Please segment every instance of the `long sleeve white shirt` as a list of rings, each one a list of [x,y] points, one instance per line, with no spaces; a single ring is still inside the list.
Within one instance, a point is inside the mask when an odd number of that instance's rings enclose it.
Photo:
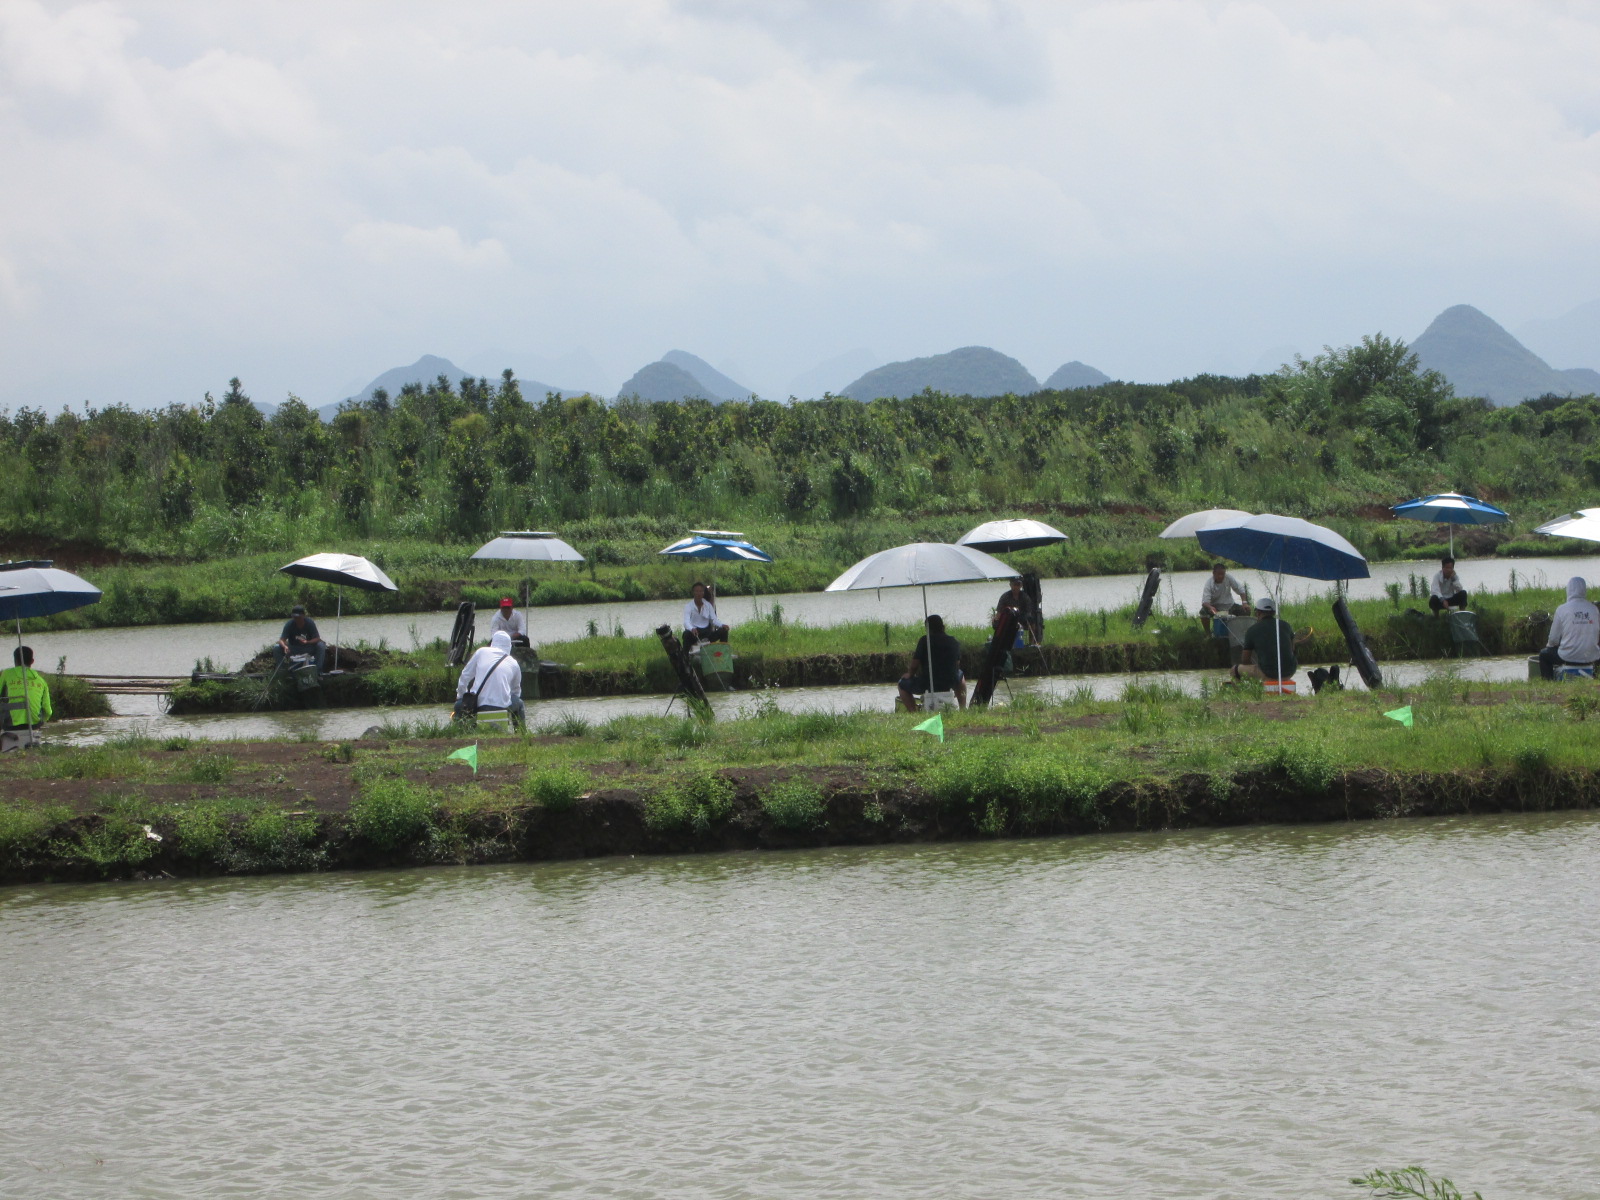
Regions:
[[[476,687],[479,706],[483,708],[505,709],[510,707],[513,699],[522,697],[522,668],[511,653],[510,635],[502,631],[492,634],[490,646],[478,649],[464,667],[458,680],[457,699]]]
[[[1243,601],[1249,601],[1248,589],[1243,585],[1230,573],[1225,573],[1223,580],[1219,582],[1212,576],[1208,576],[1203,585],[1201,605],[1224,609],[1231,605],[1233,595],[1237,595]]]
[[[1458,574],[1453,574],[1447,581],[1442,569],[1434,574],[1431,586],[1431,595],[1443,600],[1448,600],[1459,592],[1466,590]]]
[[[683,627],[685,631],[707,629],[721,624],[713,604],[708,600],[702,601],[698,606],[692,598],[686,603]]]
[[[512,609],[509,618],[501,611],[497,611],[490,621],[489,629],[491,637],[496,632],[506,632],[513,637],[526,637],[526,619],[523,613]]]

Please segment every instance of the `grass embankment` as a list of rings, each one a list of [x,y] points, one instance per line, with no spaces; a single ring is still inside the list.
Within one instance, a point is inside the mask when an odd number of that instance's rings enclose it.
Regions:
[[[745,624],[733,633],[737,688],[892,683],[900,677],[922,626],[865,621],[819,629],[775,620],[771,609],[765,619]],[[1067,613],[1046,621],[1046,645],[1014,656],[1020,673],[1057,675],[1202,669],[1228,664],[1226,642],[1214,639],[1190,611],[1158,614],[1137,630],[1131,626],[1132,605],[1120,609]],[[540,682],[544,698],[659,693],[675,691],[676,680],[656,638],[601,636],[540,646],[540,655],[572,669]],[[443,667],[443,644],[428,652],[370,652],[381,669],[325,678],[321,696],[306,700],[284,679],[262,707],[291,707],[308,702],[340,707],[452,702],[457,674]],[[1444,620],[1416,615],[1423,597],[1396,592],[1389,599],[1352,602],[1352,612],[1381,662],[1449,657],[1455,652]],[[1481,594],[1473,599],[1485,654],[1532,653],[1544,644],[1548,625],[1535,614],[1548,614],[1566,597],[1555,589],[1522,589],[1514,594]],[[1316,631],[1298,655],[1303,666],[1348,662],[1348,652],[1329,611],[1331,598],[1286,608],[1286,616],[1297,629]],[[255,707],[262,685],[252,680],[185,685],[173,692],[172,711],[179,713],[244,711]],[[979,672],[986,629],[952,626],[950,631],[963,643],[965,668],[970,679]]]
[[[1263,699],[1258,687],[1223,688],[1192,699],[1165,688],[1130,686],[1119,701],[1095,701],[1086,694],[945,715],[946,744],[911,729],[917,718],[892,714],[781,713],[774,706],[738,721],[626,717],[593,727],[574,716],[552,735],[483,739],[478,775],[444,755],[464,742],[440,726],[395,728],[388,739],[335,744],[124,741],[95,748],[49,748],[0,763],[0,882],[253,872],[1059,834],[1600,806],[1600,691],[1590,685],[1469,685],[1443,672],[1415,690]],[[1405,703],[1416,717],[1409,730],[1382,714]]]
[[[744,531],[777,560],[762,566],[676,562],[661,559],[657,551],[684,532],[676,522],[642,517],[580,522],[562,532],[591,560],[586,564],[518,564],[471,559],[479,540],[455,544],[351,538],[337,544],[371,558],[392,576],[400,589],[395,593],[346,590],[343,606],[349,615],[445,610],[467,599],[484,608],[511,594],[538,606],[682,598],[693,579],[713,576],[726,596],[818,591],[846,568],[873,551],[913,541],[953,541],[973,525],[1004,513],[979,511],[971,514],[890,520],[866,518],[827,524],[752,523]],[[38,630],[211,622],[281,617],[297,602],[324,616],[333,613],[332,588],[278,574],[278,568],[303,553],[327,547],[321,542],[276,552],[222,556],[204,561],[83,566],[82,571],[105,595],[99,604],[23,623],[26,629]],[[1050,578],[1141,572],[1153,561],[1171,570],[1199,569],[1211,561],[1192,540],[1162,541],[1155,535],[1181,511],[1129,510],[1094,512],[1061,507],[1042,514],[1069,535],[1069,543],[1004,556],[1015,568]],[[1373,559],[1431,558],[1444,551],[1435,526],[1354,517],[1330,522]],[[1506,527],[1473,529],[1473,555],[1593,554],[1590,542],[1516,540]],[[72,553],[64,552],[61,565],[74,568]]]

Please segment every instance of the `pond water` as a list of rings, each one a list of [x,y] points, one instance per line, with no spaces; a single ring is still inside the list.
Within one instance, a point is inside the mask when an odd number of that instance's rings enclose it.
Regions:
[[[445,705],[178,716],[163,714],[155,697],[115,697],[123,714],[111,718],[53,723],[47,732],[52,743],[93,744],[118,735],[181,736],[212,739],[297,738],[328,740],[357,738],[369,727],[388,721],[440,719],[449,714]],[[891,684],[779,689],[712,694],[712,706],[723,718],[751,714],[760,703],[775,703],[782,711],[891,711],[895,692]],[[1183,671],[1019,678],[998,690],[996,704],[1005,704],[1014,696],[1063,696],[1087,687],[1097,699],[1117,699],[1130,684],[1165,684],[1197,696],[1204,684],[1219,685],[1226,673],[1220,668],[1208,671]],[[529,728],[546,729],[573,715],[594,725],[623,715],[660,715],[668,710],[669,695],[551,699],[527,704]],[[1445,671],[1469,681],[1514,681],[1527,679],[1527,657],[1515,656],[1444,662],[1436,660],[1382,664],[1386,685],[1406,688]],[[1361,680],[1349,670],[1349,687],[1360,690]],[[681,700],[671,710],[683,714]],[[1309,689],[1302,671],[1301,686]]]
[[[1261,1200],[1356,1195],[1345,1180],[1374,1167],[1421,1163],[1497,1200],[1593,1198],[1600,1175],[1600,932],[1600,819],[1565,814],[369,873],[1,890],[0,1195],[94,1198],[336,1197],[853,1198],[1171,1197]]]
[[[276,620],[35,633],[26,635],[40,665],[50,670],[65,655],[69,671],[91,674],[188,675],[198,659],[209,658],[218,669],[236,669],[277,638],[283,622]],[[776,602],[782,604],[786,620],[818,628],[857,621],[914,622],[923,616],[921,589],[893,589],[876,592],[786,594],[768,597],[723,597],[718,612],[736,628]],[[629,635],[642,637],[663,623],[678,627],[684,609],[681,600],[545,607],[532,610],[531,634],[538,645],[583,638],[591,620],[605,633],[619,626]],[[1580,558],[1494,559],[1461,563],[1459,573],[1470,588],[1507,591],[1514,570],[1520,586],[1562,586],[1573,574],[1600,583],[1600,557]],[[1137,602],[1144,576],[1121,575],[1045,580],[1042,585],[1046,615],[1109,609]],[[454,611],[352,617],[342,622],[342,637],[349,645],[364,641],[404,649],[450,636]],[[1004,585],[983,583],[929,587],[928,606],[952,624],[984,625]],[[1349,592],[1354,598],[1382,598],[1385,583],[1399,583],[1409,591],[1413,575],[1420,578],[1424,596],[1436,564],[1429,562],[1373,563],[1371,579],[1351,581]],[[1163,610],[1187,612],[1197,607],[1205,572],[1179,572],[1166,577],[1160,597]],[[1286,604],[1315,603],[1325,612],[1330,583],[1285,579]],[[1257,596],[1273,586],[1260,572],[1235,571]],[[330,608],[316,613],[323,635],[331,639],[335,632]],[[480,634],[487,634],[487,615],[480,620]]]

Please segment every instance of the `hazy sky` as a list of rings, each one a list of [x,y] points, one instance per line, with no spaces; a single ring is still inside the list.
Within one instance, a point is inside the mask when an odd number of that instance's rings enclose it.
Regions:
[[[1511,328],[1600,296],[1600,2],[1331,0],[1320,3],[1008,3],[997,0],[561,0],[554,2],[0,3],[0,405],[192,401],[238,373],[256,399],[329,402],[382,370],[433,352],[469,366],[495,347],[517,368],[586,349],[606,377],[545,382],[611,386],[672,347],[691,350],[768,395],[814,364],[864,346],[884,361],[986,343],[1017,357],[1041,378],[1070,358],[1132,380],[1249,369],[1276,350],[1346,343],[1376,329],[1410,339],[1444,306],[1472,302]]]

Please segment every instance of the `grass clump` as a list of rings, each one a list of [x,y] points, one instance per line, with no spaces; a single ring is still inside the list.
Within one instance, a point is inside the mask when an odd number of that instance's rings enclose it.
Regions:
[[[550,811],[564,811],[572,808],[587,789],[590,781],[584,773],[572,767],[561,766],[530,770],[524,777],[522,784],[523,795],[530,801]]]
[[[432,827],[438,808],[438,799],[434,790],[397,776],[377,776],[365,782],[349,811],[350,828],[358,835],[382,850],[393,850],[424,837]]]
[[[231,778],[237,766],[237,761],[233,756],[209,751],[194,759],[188,766],[186,774],[189,781],[200,784],[222,784]]]
[[[711,771],[704,771],[672,780],[645,798],[643,815],[646,826],[659,833],[687,829],[702,833],[715,823],[725,820],[732,812],[735,790],[731,781]]]
[[[795,831],[814,829],[822,824],[825,816],[825,802],[821,789],[809,780],[793,779],[774,784],[761,798],[762,808],[773,825],[780,829]]]
[[[1294,742],[1279,744],[1267,752],[1263,765],[1269,769],[1281,771],[1297,789],[1308,794],[1318,795],[1326,794],[1340,773],[1331,753],[1321,743]]]
[[[55,806],[32,808],[0,802],[0,862],[13,863],[22,862],[46,845],[50,831],[70,817],[65,807]]]

